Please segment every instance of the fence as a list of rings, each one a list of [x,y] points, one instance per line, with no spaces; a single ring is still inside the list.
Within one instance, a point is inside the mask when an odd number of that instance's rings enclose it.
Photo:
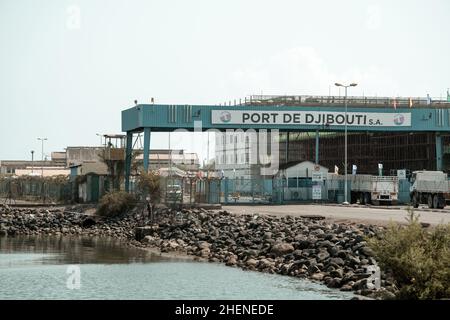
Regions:
[[[344,191],[345,185],[344,176],[330,176],[327,180],[315,182],[310,178],[293,177],[295,178],[253,179],[238,179],[206,180],[198,181],[196,193],[202,195],[195,199],[205,203],[242,204],[281,204],[311,202],[321,202],[340,203],[344,202]],[[410,185],[409,180],[399,180],[398,193],[398,203],[403,204],[409,203],[410,199],[409,193]],[[352,182],[350,178],[347,184],[348,196],[348,201],[350,201]]]
[[[4,202],[13,202],[16,200],[24,200],[48,202],[70,202],[72,198],[73,186],[67,177],[58,176],[50,178],[32,177],[6,177],[0,178],[0,196],[5,199]]]
[[[271,179],[258,178],[254,179],[203,179],[195,177],[172,178],[162,177],[160,181],[161,193],[161,202],[168,204],[177,204],[191,205],[200,203],[217,204],[282,204],[308,202],[327,202],[342,203],[344,199],[344,177],[330,175],[327,180],[316,182],[310,178],[294,177],[287,178],[279,177]],[[95,202],[109,189],[106,182],[104,188],[95,188],[91,185],[92,196],[82,200],[79,196],[80,182],[71,181],[66,177],[51,178],[31,177],[5,177],[0,179],[0,195],[5,201],[24,200],[47,202],[67,203],[76,200],[80,201]],[[408,180],[399,180],[398,202],[404,204],[409,203],[410,199],[409,194],[410,184]],[[348,182],[348,199],[350,199],[351,189],[351,178]],[[131,191],[136,193],[136,185],[132,182]],[[101,179],[90,179],[97,181],[96,186]]]

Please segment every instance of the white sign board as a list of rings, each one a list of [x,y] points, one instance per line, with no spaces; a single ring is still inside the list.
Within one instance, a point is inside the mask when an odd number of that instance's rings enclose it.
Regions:
[[[322,174],[323,173],[314,171],[313,173],[312,171],[312,179],[313,183],[315,181],[321,181],[323,180],[322,175]]]
[[[269,110],[265,111],[257,110],[211,110],[211,124],[233,124],[256,125],[306,125],[315,126],[320,125],[341,126],[345,125],[345,112],[319,111],[285,111]],[[365,112],[347,112],[347,126],[354,126],[377,127],[398,127],[411,126],[411,112],[405,112],[401,113],[395,112],[387,113]]]
[[[312,199],[315,200],[321,200],[322,198],[321,190],[321,186],[319,185],[313,185],[312,188]]]
[[[406,170],[397,170],[397,175],[400,181],[401,178],[402,179],[406,179]]]

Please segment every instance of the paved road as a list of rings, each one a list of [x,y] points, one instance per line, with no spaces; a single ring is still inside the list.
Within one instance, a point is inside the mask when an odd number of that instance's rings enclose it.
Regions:
[[[380,225],[386,225],[391,221],[405,223],[407,215],[406,207],[396,208],[391,209],[370,207],[354,206],[347,207],[340,205],[265,205],[261,206],[257,205],[237,206],[223,206],[223,209],[236,214],[255,214],[253,213],[276,215],[291,215],[295,216],[308,215],[320,215],[334,221],[342,221],[368,223]],[[416,212],[420,214],[419,221],[433,225],[441,223],[450,223],[450,211],[445,210],[438,212],[416,209]]]

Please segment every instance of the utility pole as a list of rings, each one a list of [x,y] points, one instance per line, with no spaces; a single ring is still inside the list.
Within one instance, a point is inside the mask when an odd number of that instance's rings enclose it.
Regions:
[[[44,158],[44,141],[48,140],[48,139],[43,137],[39,137],[36,139],[41,141],[41,158],[42,162],[41,171],[41,175],[43,178],[43,170],[44,162],[43,164]]]
[[[344,99],[345,105],[345,153],[344,168],[345,172],[344,191],[344,203],[342,204],[348,205],[347,188],[347,152],[348,148],[347,143],[347,115],[347,88],[350,87],[354,87],[358,85],[356,83],[352,83],[349,85],[343,85],[339,83],[335,83],[336,86],[345,88],[345,95]]]
[[[34,172],[34,150],[31,150],[31,155],[32,159],[31,161],[32,163],[31,162],[32,166],[32,175]]]
[[[104,145],[102,143],[102,135],[98,133],[95,134],[100,137],[100,146]]]

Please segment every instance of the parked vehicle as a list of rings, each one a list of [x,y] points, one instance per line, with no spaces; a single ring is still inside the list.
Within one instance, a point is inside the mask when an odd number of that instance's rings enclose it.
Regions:
[[[435,208],[442,209],[446,206],[445,196],[449,191],[449,186],[447,174],[441,171],[414,171],[410,178],[411,187],[410,188],[410,197],[413,207],[416,208],[421,204],[427,204],[429,208]]]
[[[180,185],[167,185],[166,194],[166,201],[169,202],[179,203],[182,202],[182,189]]]
[[[355,204],[358,200],[360,204],[373,204],[378,205],[381,203],[396,204],[398,200],[398,195],[399,185],[397,176],[383,176],[361,175],[351,175],[351,202]]]

